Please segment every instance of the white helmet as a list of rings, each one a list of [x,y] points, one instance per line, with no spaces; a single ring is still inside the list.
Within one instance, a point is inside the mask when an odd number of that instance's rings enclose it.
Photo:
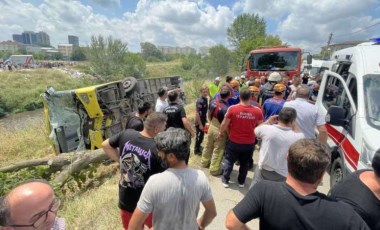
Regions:
[[[268,80],[269,81],[276,82],[280,82],[281,80],[281,75],[277,72],[273,72],[269,75]]]

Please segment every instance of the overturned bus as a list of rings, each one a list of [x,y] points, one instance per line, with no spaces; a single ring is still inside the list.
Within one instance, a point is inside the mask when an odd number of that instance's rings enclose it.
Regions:
[[[137,110],[139,104],[147,102],[154,106],[157,96],[158,90],[162,87],[167,87],[169,90],[177,88],[182,88],[180,98],[185,103],[185,97],[182,79],[177,76],[169,77],[149,79],[136,79],[132,77],[128,77],[123,80],[71,90],[55,91],[51,86],[41,96],[44,106],[44,110],[46,121],[46,127],[55,152],[62,153],[88,149],[92,150],[100,148],[103,141],[108,138],[124,129],[126,125],[128,114]]]

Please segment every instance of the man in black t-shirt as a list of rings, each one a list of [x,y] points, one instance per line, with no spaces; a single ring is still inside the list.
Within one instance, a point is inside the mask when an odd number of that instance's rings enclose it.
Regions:
[[[172,127],[177,128],[181,128],[186,130],[190,133],[191,137],[195,137],[195,134],[189,123],[187,119],[185,110],[182,105],[178,104],[179,97],[178,96],[178,92],[176,91],[172,91],[168,93],[169,105],[169,106],[164,109],[163,113],[165,113],[166,114],[168,118],[167,123],[167,128]]]
[[[354,208],[355,211],[361,216],[371,229],[376,230],[380,229],[380,149],[376,151],[376,152],[372,160],[372,166],[373,170],[361,170],[357,171],[348,177],[343,181],[334,186],[331,190],[331,197],[341,201],[345,202]]]
[[[321,143],[314,139],[301,139],[290,146],[288,156],[288,176],[285,182],[262,181],[253,186],[242,200],[231,210],[227,216],[226,225],[227,229],[248,229],[245,223],[255,218],[260,218],[260,229],[291,229],[326,230],[369,229],[361,217],[347,204],[329,198],[325,195],[318,192],[316,189],[321,182],[327,166],[330,161],[329,153]]]
[[[168,94],[169,106],[164,109],[163,113],[167,115],[168,119],[166,128],[172,127],[177,128],[181,128],[186,130],[190,133],[191,137],[195,137],[195,133],[191,127],[189,122],[187,119],[185,110],[183,106],[178,103],[179,99],[179,96],[177,91],[170,91]],[[186,164],[188,163],[189,159],[188,157],[186,160]],[[189,157],[190,153],[188,156]]]
[[[128,229],[129,221],[140,197],[142,191],[145,184],[151,175],[160,172],[164,170],[157,154],[157,150],[154,138],[157,134],[165,129],[166,125],[167,116],[162,113],[154,112],[148,116],[145,122],[143,131],[137,132],[136,130],[130,129],[125,130],[114,136],[104,141],[102,144],[103,149],[108,156],[114,161],[119,162],[121,175],[119,185],[119,207],[121,210],[121,216],[124,229]],[[152,219],[150,216],[145,223],[148,227],[152,227]]]
[[[151,112],[151,104],[148,102],[144,102],[138,106],[138,112],[133,112],[129,114],[126,126],[126,129],[133,129],[137,131],[142,131],[144,127],[143,122],[143,121]]]
[[[208,102],[207,95],[209,94],[209,90],[207,86],[205,85],[203,86],[202,86],[200,90],[201,96],[197,99],[196,104],[195,126],[196,130],[196,138],[195,142],[194,153],[197,155],[201,155],[203,150],[201,146],[202,143],[204,138],[204,127],[206,123],[207,119]]]

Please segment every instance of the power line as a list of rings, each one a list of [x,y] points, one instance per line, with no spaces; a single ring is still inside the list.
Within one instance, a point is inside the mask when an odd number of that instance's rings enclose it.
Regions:
[[[345,34],[337,35],[334,37],[341,37],[354,34],[358,33],[362,31],[364,31],[370,28],[380,24],[380,22],[378,22],[374,24],[361,29],[357,31]]]
[[[366,30],[380,24],[380,22],[376,22],[378,23],[375,23],[371,25],[358,30],[350,33],[337,35],[334,35],[334,38],[338,37],[342,37],[350,35],[356,34],[358,33]],[[345,40],[341,39],[334,39],[336,43],[337,42],[341,42]],[[329,43],[331,43],[332,39],[330,41],[330,36],[329,38]],[[318,45],[320,46],[324,45],[322,44]]]

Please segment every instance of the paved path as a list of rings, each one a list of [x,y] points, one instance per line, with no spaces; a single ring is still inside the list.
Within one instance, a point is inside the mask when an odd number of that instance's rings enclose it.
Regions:
[[[208,175],[214,198],[216,204],[217,212],[217,217],[213,221],[206,229],[211,230],[221,230],[225,229],[225,222],[226,216],[229,210],[233,208],[244,196],[247,192],[253,177],[253,170],[249,170],[247,178],[245,188],[239,188],[237,183],[231,184],[229,188],[224,188],[221,182],[221,178],[212,176],[209,174],[207,168],[202,170]],[[326,194],[329,189],[329,176],[326,172],[322,185],[317,189],[321,192]],[[248,225],[252,230],[259,230],[259,223],[258,218],[249,222]],[[235,165],[233,171],[231,175],[231,181],[237,181],[238,170],[238,166]],[[200,162],[200,156],[193,156],[191,160],[195,166],[197,165],[197,161]],[[258,160],[258,152],[256,151],[254,155],[255,167]],[[200,213],[204,213],[202,207]]]

